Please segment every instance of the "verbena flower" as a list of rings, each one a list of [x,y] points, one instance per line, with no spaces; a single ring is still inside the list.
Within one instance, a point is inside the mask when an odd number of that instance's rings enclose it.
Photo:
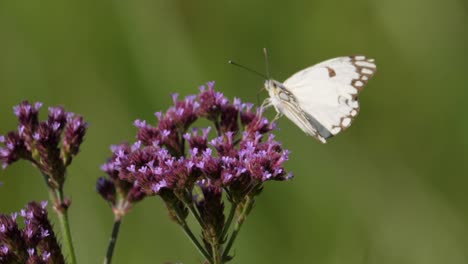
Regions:
[[[40,264],[58,264],[65,263],[62,253],[49,220],[46,208],[47,202],[36,203],[31,201],[26,208],[17,213],[13,213],[9,215],[0,214],[0,263],[17,263]],[[23,218],[23,225],[18,225],[18,220]]]
[[[138,128],[137,141],[133,145],[123,144],[112,147],[113,155],[101,168],[110,176],[107,180],[103,178],[99,180],[98,191],[109,201],[113,203],[115,190],[108,181],[120,181],[116,185],[122,185],[124,181],[127,185],[118,189],[139,189],[147,195],[154,195],[165,189],[180,193],[187,189],[192,190],[196,182],[228,189],[241,198],[257,186],[268,180],[284,180],[292,176],[283,169],[283,162],[287,160],[288,154],[274,138],[272,134],[265,138],[264,134],[270,132],[275,126],[262,116],[261,110],[252,113],[252,104],[242,104],[238,98],[232,103],[220,93],[213,90],[214,83],[210,82],[207,89],[203,86],[199,95],[188,96],[183,100],[179,100],[177,95],[173,95],[174,105],[164,113],[160,112],[156,113],[159,122],[154,126],[145,121],[136,120],[134,125]],[[214,122],[217,135],[209,139],[211,127],[187,129],[201,116]],[[239,125],[246,130],[239,134]]]
[[[201,86],[199,95],[191,95],[181,99],[176,95],[172,96],[174,103],[166,112],[155,113],[158,121],[155,125],[143,120],[136,120],[134,124],[138,129],[136,143],[116,145],[111,148],[113,155],[102,168],[108,174],[108,178],[99,178],[97,186],[98,191],[112,206],[115,211],[128,212],[132,204],[148,196],[159,195],[165,203],[172,218],[184,227],[189,210],[193,213],[202,227],[202,233],[207,255],[213,256],[214,252],[213,245],[217,247],[226,241],[223,236],[229,226],[224,215],[223,194],[236,207],[242,208],[253,204],[253,198],[260,193],[264,182],[272,180],[283,181],[293,177],[282,166],[288,158],[289,152],[283,148],[270,132],[274,129],[275,125],[262,116],[262,109],[253,109],[252,104],[247,104],[236,98],[231,103],[222,93],[214,91],[214,83],[210,82],[205,86]],[[196,121],[201,118],[209,120],[214,125],[205,128],[193,127]],[[124,208],[118,206],[123,204],[128,205]]]
[[[39,121],[39,111],[43,104],[39,102],[32,104],[27,101],[26,100],[14,107],[14,113],[18,118],[19,123],[17,131],[12,131],[3,136],[0,136],[0,143],[3,143],[4,147],[0,147],[0,160],[4,169],[9,165],[20,159],[31,161],[46,176],[48,185],[53,188],[57,188],[63,185],[65,178],[65,169],[71,163],[72,159],[78,152],[86,131],[87,125],[81,116],[77,116],[73,113],[67,112],[61,107],[50,107],[48,117],[46,121]]]
[[[102,177],[99,178],[96,185],[96,189],[101,196],[111,205],[116,216],[120,217],[126,214],[131,208],[133,203],[135,203],[143,199],[145,195],[141,189],[133,183],[119,179],[119,171],[120,167],[113,162],[109,161],[109,162],[101,166],[102,170],[108,174],[108,178]],[[124,156],[132,152],[132,148],[136,148],[125,144],[117,145],[111,147],[115,155],[110,160],[119,159],[119,156]]]
[[[44,178],[56,213],[62,230],[63,240],[66,245],[71,264],[76,262],[70,230],[67,212],[71,202],[64,194],[63,190],[67,168],[78,153],[88,126],[81,116],[65,111],[63,107],[49,107],[47,120],[39,121],[39,113],[42,103],[38,102],[32,104],[25,100],[13,108],[14,112],[18,119],[18,127],[16,131],[11,131],[4,135],[0,135],[0,161],[4,169],[11,164],[21,159],[27,160],[39,169]],[[35,219],[42,215],[46,217],[34,204],[30,204],[26,215],[25,239],[27,248],[22,248],[22,252],[11,251],[11,246],[21,246],[13,240],[11,244],[6,243],[0,249],[4,253],[3,259],[8,259],[13,254],[20,254],[21,259],[18,263],[64,263],[60,252],[55,252],[58,248],[47,242],[47,236],[51,231],[50,225],[46,226],[47,218],[38,223],[39,227],[37,230],[33,229]],[[41,232],[45,237],[41,240],[34,234]],[[7,218],[3,216],[2,220],[8,222]],[[38,214],[33,217],[29,217],[30,214]],[[29,246],[38,243],[37,247]],[[4,241],[7,237],[3,237],[0,241]]]

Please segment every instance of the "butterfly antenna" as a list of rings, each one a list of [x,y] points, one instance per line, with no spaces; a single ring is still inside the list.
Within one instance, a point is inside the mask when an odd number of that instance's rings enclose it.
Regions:
[[[266,78],[268,80],[270,79],[269,62],[268,57],[268,53],[266,48],[263,48],[264,58],[265,62]],[[259,105],[259,94],[265,89],[263,86],[262,89],[261,87],[257,93],[257,102]]]
[[[268,57],[268,53],[266,48],[263,48],[264,57],[265,61],[266,72],[266,76],[269,77],[266,79],[270,79],[269,63]]]
[[[240,64],[235,62],[231,60],[228,61],[228,63],[236,66],[246,70],[259,76],[267,80],[270,79],[267,54],[266,48],[264,48],[264,52],[266,65],[266,75],[261,73],[257,71]],[[257,99],[257,104],[260,104],[260,99],[259,95],[262,91],[264,88],[263,86],[257,93],[256,95]]]
[[[246,70],[257,75],[261,76],[263,78],[267,79],[267,76],[259,72],[245,66],[237,63],[231,60],[229,60],[228,63],[236,66]]]

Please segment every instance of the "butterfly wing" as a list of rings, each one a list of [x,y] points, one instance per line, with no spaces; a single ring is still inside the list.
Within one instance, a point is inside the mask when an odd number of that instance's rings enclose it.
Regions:
[[[325,128],[331,135],[335,135],[349,127],[359,111],[359,104],[357,98],[358,94],[363,88],[374,74],[376,70],[376,66],[373,59],[369,59],[361,55],[340,57],[325,61],[300,71],[289,78],[283,83],[284,87],[294,96],[300,109],[321,126]],[[318,127],[316,128],[325,139],[326,137],[320,131]],[[290,117],[283,111],[294,123],[294,120]],[[300,128],[307,132],[303,127]]]
[[[313,117],[301,109],[295,101],[293,97],[289,97],[287,100],[283,100],[273,103],[278,111],[286,116],[307,134],[316,138],[323,143],[326,143],[326,139],[332,136],[334,136],[323,126]]]

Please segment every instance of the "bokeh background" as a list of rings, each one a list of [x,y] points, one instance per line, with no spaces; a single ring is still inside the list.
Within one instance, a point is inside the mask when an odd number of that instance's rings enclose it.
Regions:
[[[274,77],[281,81],[302,68],[332,57],[361,53],[377,59],[378,71],[360,97],[361,113],[350,129],[324,145],[307,136],[285,118],[279,121],[278,139],[293,152],[286,168],[296,173],[294,181],[267,184],[235,245],[235,263],[249,263],[394,264],[468,263],[468,126],[466,103],[468,96],[467,68],[468,50],[468,2],[464,0],[374,0],[339,1],[335,0],[289,1],[208,0],[204,1],[153,0],[0,1],[0,135],[17,127],[12,107],[24,99],[44,102],[45,106],[63,104],[66,109],[83,115],[91,124],[80,154],[69,169],[66,191],[73,201],[70,212],[72,230],[79,263],[101,263],[105,252],[113,218],[108,206],[94,191],[95,181],[102,173],[98,167],[110,156],[109,145],[134,140],[136,129],[131,125],[136,118],[153,120],[153,113],[167,108],[171,103],[170,94],[176,92],[184,95],[196,93],[199,85],[215,79],[217,88],[231,98],[237,96],[246,101],[257,102],[256,94],[264,80],[226,63],[232,59],[264,72],[263,46],[270,50],[270,66]],[[125,218],[117,246],[114,263],[161,263],[168,262],[201,263],[202,259],[177,225],[170,221],[160,200],[154,197],[140,204]],[[37,171],[25,162],[19,162],[0,173],[0,212],[17,211],[29,201],[47,199],[47,192]]]

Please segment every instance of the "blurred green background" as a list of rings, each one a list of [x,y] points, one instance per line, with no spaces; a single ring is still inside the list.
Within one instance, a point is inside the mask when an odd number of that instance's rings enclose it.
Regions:
[[[104,175],[98,167],[110,156],[109,145],[134,140],[136,129],[131,125],[136,118],[153,120],[153,113],[171,105],[170,93],[177,92],[183,95],[197,93],[197,87],[211,80],[216,80],[216,88],[231,98],[237,96],[245,101],[256,102],[256,94],[264,80],[226,63],[232,59],[264,72],[262,48],[269,48],[271,70],[275,78],[281,81],[302,68],[333,57],[361,53],[376,59],[379,70],[360,97],[361,113],[350,129],[324,145],[306,135],[285,118],[279,121],[278,139],[293,152],[287,166],[297,176],[289,183],[268,183],[235,244],[235,263],[252,263],[391,264],[468,263],[468,165],[467,74],[468,44],[468,2],[464,0],[362,0],[218,1],[149,0],[12,1],[0,1],[0,135],[17,127],[12,107],[24,99],[44,102],[45,106],[62,104],[68,110],[84,115],[91,125],[80,153],[69,169],[66,191],[73,201],[71,209],[71,225],[79,263],[101,263],[105,252],[113,218],[108,206],[94,191],[96,177]],[[201,263],[202,259],[177,225],[169,221],[160,199],[154,198],[137,205],[123,223],[114,263],[161,263],[168,262]],[[47,199],[47,193],[39,173],[27,163],[19,162],[0,173],[0,212],[17,211],[29,201]],[[271,118],[275,112],[271,108],[268,113]]]

